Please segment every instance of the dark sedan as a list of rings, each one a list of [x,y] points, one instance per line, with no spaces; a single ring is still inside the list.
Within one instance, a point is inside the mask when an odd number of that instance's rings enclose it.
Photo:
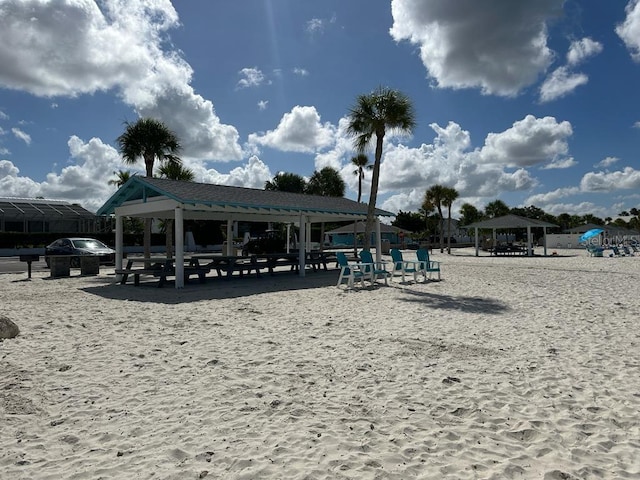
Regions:
[[[60,255],[67,255],[71,256],[70,265],[75,268],[80,267],[80,256],[90,255],[95,256],[99,256],[101,264],[115,264],[115,251],[103,243],[95,239],[89,238],[61,238],[56,240],[45,248],[45,260],[48,267],[49,265],[49,256]]]

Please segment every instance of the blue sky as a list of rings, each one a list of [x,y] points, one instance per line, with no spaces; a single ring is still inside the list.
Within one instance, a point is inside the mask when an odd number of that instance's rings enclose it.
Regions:
[[[182,138],[184,163],[195,172],[197,181],[260,188],[281,170],[307,176],[328,165],[340,170],[348,186],[347,197],[357,197],[357,180],[351,165],[352,141],[345,133],[346,117],[357,96],[383,85],[404,92],[414,103],[418,124],[411,137],[386,137],[378,205],[392,211],[418,211],[425,191],[436,182],[456,188],[461,195],[453,210],[466,201],[480,208],[498,198],[512,207],[534,205],[550,213],[593,214],[604,218],[640,205],[640,94],[640,5],[637,0],[455,0],[252,0],[248,1],[162,0],[0,0],[0,196],[41,197],[77,202],[94,212],[115,190],[107,184],[117,170],[144,171],[142,162],[133,167],[122,164],[114,145],[126,122],[148,115],[163,121]]]

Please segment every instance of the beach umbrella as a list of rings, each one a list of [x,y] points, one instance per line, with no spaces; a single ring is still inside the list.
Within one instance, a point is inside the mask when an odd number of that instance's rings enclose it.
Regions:
[[[580,242],[585,242],[591,238],[596,236],[603,232],[605,230],[597,228],[589,230],[582,235],[579,239]]]

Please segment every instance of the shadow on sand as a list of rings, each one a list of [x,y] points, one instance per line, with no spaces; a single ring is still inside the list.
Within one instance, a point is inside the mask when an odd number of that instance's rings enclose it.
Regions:
[[[325,287],[335,285],[337,277],[335,271],[307,272],[304,278],[290,272],[279,272],[272,276],[267,274],[257,278],[253,276],[246,278],[235,277],[231,279],[215,277],[208,277],[205,283],[201,284],[196,280],[192,280],[181,289],[175,289],[173,281],[168,281],[163,288],[157,288],[157,281],[143,282],[138,286],[130,284],[122,285],[114,283],[104,284],[104,280],[98,285],[81,288],[87,293],[114,300],[175,304],[204,300],[238,298],[252,295],[275,292],[305,290]]]
[[[407,289],[403,291],[408,295],[400,300],[402,301],[419,303],[430,308],[446,310],[459,311],[469,313],[478,313],[498,315],[510,310],[508,306],[499,300],[495,299],[479,297],[459,296],[454,296],[425,292],[420,292]]]

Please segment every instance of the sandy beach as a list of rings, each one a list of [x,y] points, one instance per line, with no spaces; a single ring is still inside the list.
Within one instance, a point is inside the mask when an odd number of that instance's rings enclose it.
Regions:
[[[303,279],[286,272],[228,281],[216,278],[181,289],[114,284],[113,269],[103,268],[98,276],[51,279],[38,271],[29,282],[19,274],[0,274],[0,312],[18,324],[22,334],[0,343],[0,479],[8,479],[476,479],[640,479],[640,257],[592,258],[578,249],[555,257],[476,257],[465,248],[450,255],[434,252],[432,259],[442,261],[443,278],[441,282],[394,283],[359,289],[336,288],[338,270],[308,274]]]

